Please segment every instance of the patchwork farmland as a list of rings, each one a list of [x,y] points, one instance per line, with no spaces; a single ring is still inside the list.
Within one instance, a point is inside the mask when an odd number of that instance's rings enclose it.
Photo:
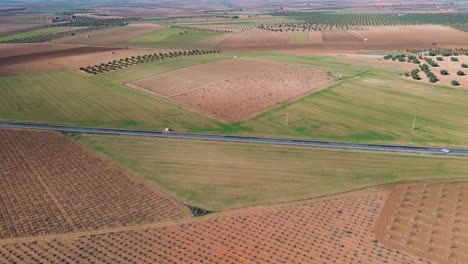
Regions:
[[[292,65],[286,65],[264,61],[248,59],[238,59],[234,58],[186,68],[131,82],[127,86],[152,94],[161,96],[224,120],[229,121],[244,119],[286,100],[292,99],[310,92],[324,87],[332,82],[333,78],[321,70]]]
[[[6,0],[0,8],[0,264],[124,263],[291,264],[464,264],[468,262],[466,196],[468,185],[468,56],[468,2],[439,0],[403,1],[376,0],[318,1],[206,1],[184,0],[163,1],[107,0],[84,1]]]
[[[0,259],[6,263],[13,263],[18,260],[31,261],[41,260],[50,263],[79,259],[88,261],[124,263],[129,259],[138,259],[138,263],[176,263],[180,262],[233,263],[281,263],[285,262],[296,263],[347,263],[351,260],[360,263],[426,263],[424,260],[389,248],[376,241],[373,234],[373,227],[384,204],[389,191],[375,190],[317,202],[256,209],[229,213],[174,225],[148,226],[141,228],[87,235],[47,238],[37,242],[23,241],[19,240],[5,243],[0,242]]]

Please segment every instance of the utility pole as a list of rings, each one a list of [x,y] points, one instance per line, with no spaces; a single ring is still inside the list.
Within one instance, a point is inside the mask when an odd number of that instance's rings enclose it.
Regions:
[[[413,131],[414,131],[416,123],[416,116],[415,116],[413,121],[412,130]]]

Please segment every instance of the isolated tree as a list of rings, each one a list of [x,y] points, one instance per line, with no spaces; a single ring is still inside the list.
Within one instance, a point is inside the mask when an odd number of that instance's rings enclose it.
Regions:
[[[451,57],[451,61],[459,61],[457,57]]]
[[[443,75],[449,75],[449,72],[446,70],[442,70],[439,72]]]
[[[463,63],[461,66],[463,68],[468,68],[468,64]]]
[[[466,75],[465,74],[463,71],[459,70],[457,73],[457,75],[462,76]]]
[[[451,83],[453,86],[458,86],[459,84],[460,83],[456,80],[452,80]]]

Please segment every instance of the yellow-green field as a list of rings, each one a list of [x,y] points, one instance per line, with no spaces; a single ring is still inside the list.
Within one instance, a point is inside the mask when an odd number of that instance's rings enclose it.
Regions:
[[[167,127],[185,131],[220,133],[234,133],[339,140],[434,145],[468,146],[468,91],[456,88],[435,86],[404,80],[395,69],[376,68],[341,60],[338,56],[324,56],[270,52],[233,52],[180,58],[149,63],[97,76],[90,76],[75,72],[64,70],[0,78],[0,120],[8,120],[74,124],[96,126],[133,127],[159,129]],[[280,62],[301,64],[328,70],[330,75],[341,77],[332,86],[294,101],[284,103],[249,119],[232,123],[226,123],[159,98],[130,90],[124,84],[131,81],[191,65],[229,58],[234,56],[258,58]],[[416,118],[416,125],[414,131],[411,126]]]
[[[162,30],[145,34],[130,40],[124,43],[119,44],[119,46],[141,47],[146,48],[193,48],[213,48],[211,47],[204,47],[197,44],[200,41],[212,37],[219,35],[218,33],[198,31],[194,30],[187,30],[175,28],[167,28]]]
[[[310,198],[339,193],[392,182],[427,179],[458,178],[468,177],[468,158],[455,157],[451,158],[445,157],[417,156],[376,152],[361,152],[297,147],[199,141],[190,140],[96,135],[83,135],[76,138],[84,145],[111,160],[131,173],[148,181],[179,200],[196,206],[219,211],[242,207]]]
[[[59,31],[63,31],[63,28],[57,27],[49,27],[45,28],[37,29],[21,33],[19,33],[2,37],[0,37],[0,41],[4,41],[16,39],[21,38],[25,38],[40,35],[44,35],[50,33],[54,33]]]

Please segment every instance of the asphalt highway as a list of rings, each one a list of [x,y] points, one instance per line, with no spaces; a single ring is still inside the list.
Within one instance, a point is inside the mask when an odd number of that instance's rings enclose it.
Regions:
[[[256,143],[278,145],[286,145],[312,147],[347,149],[396,152],[426,154],[435,155],[445,155],[468,156],[468,149],[460,148],[437,147],[382,144],[330,141],[322,140],[313,140],[285,138],[263,137],[235,135],[213,134],[192,133],[180,132],[167,132],[152,130],[129,129],[107,128],[76,126],[60,125],[37,123],[0,122],[0,127],[7,128],[15,128],[41,130],[46,130],[62,132],[70,132],[92,134],[98,134],[121,135],[167,138],[193,139],[200,140],[249,143]],[[444,149],[450,149],[448,153],[441,151]]]

